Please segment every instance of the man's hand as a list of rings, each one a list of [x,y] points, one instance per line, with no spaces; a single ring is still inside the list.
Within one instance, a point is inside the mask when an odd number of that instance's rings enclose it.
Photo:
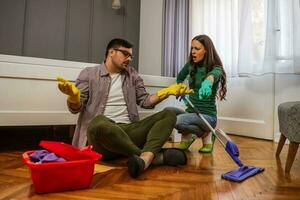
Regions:
[[[162,100],[168,97],[169,95],[180,96],[184,94],[188,94],[193,93],[193,90],[187,88],[189,87],[185,84],[181,83],[178,84],[176,83],[169,86],[170,87],[164,88],[162,89],[157,92],[157,96]]]
[[[67,95],[68,95],[68,97],[67,101],[73,104],[79,105],[80,103],[80,92],[78,88],[72,83],[66,80],[62,77],[58,76],[60,77],[57,77],[58,85],[59,90],[63,93]]]

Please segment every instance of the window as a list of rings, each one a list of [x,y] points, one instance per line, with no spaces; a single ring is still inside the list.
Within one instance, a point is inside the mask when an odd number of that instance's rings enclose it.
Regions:
[[[299,28],[300,24],[300,15],[299,0],[200,0],[191,0],[190,13],[190,39],[196,35],[201,34],[205,34],[211,37],[222,60],[225,69],[228,76],[234,76],[246,74],[259,75],[267,73],[282,72],[294,72],[292,66],[300,66],[295,64],[298,58],[300,64],[300,47],[299,42],[300,32]]]

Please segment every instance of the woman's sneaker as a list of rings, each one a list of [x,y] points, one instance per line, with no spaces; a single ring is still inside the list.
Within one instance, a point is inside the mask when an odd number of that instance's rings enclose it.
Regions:
[[[213,133],[212,136],[212,144],[203,144],[203,145],[199,150],[200,153],[212,153],[214,145],[214,144],[216,137]]]
[[[195,140],[196,138],[197,137],[192,137],[192,139],[190,140],[183,140],[178,144],[175,145],[175,148],[183,150],[187,150]]]

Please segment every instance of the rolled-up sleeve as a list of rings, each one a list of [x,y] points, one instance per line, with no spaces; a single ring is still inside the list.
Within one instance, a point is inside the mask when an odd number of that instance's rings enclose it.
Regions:
[[[140,76],[137,76],[135,80],[136,96],[136,98],[137,104],[143,108],[147,109],[151,109],[155,107],[155,106],[151,104],[150,100],[150,96],[152,96],[146,91],[145,86],[143,80]]]
[[[212,75],[214,78],[214,79],[216,83],[219,79],[222,72],[222,68],[218,66],[216,66],[212,69],[214,70],[212,70],[206,75],[208,76]]]
[[[182,69],[180,71],[177,76],[176,81],[177,83],[181,83],[184,82],[185,79],[189,73],[189,68],[190,64],[188,63],[186,63]]]

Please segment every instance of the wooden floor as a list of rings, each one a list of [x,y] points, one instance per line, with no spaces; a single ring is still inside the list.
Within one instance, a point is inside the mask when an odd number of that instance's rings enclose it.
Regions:
[[[192,200],[195,199],[263,199],[300,199],[300,162],[298,154],[289,175],[284,175],[284,169],[287,151],[287,144],[281,153],[280,159],[276,159],[275,154],[277,144],[270,141],[261,140],[242,137],[232,136],[232,138],[239,147],[241,160],[248,165],[260,166],[265,168],[264,172],[248,179],[241,183],[237,183],[231,182],[221,179],[221,174],[238,168],[235,164],[217,141],[213,155],[204,155],[197,152],[201,142],[197,141],[192,145],[188,153],[189,160],[187,165],[183,167],[170,167],[166,166],[156,167],[152,167],[145,172],[139,179],[133,179],[128,176],[126,165],[126,160],[120,160],[109,163],[100,162],[96,165],[95,172],[92,183],[89,189],[39,195],[35,193],[31,182],[30,173],[25,165],[21,162],[21,152],[12,151],[8,152],[0,152],[0,199],[10,200],[25,199],[41,200],[56,199],[54,200],[69,199],[83,200],[116,199],[176,199]]]

